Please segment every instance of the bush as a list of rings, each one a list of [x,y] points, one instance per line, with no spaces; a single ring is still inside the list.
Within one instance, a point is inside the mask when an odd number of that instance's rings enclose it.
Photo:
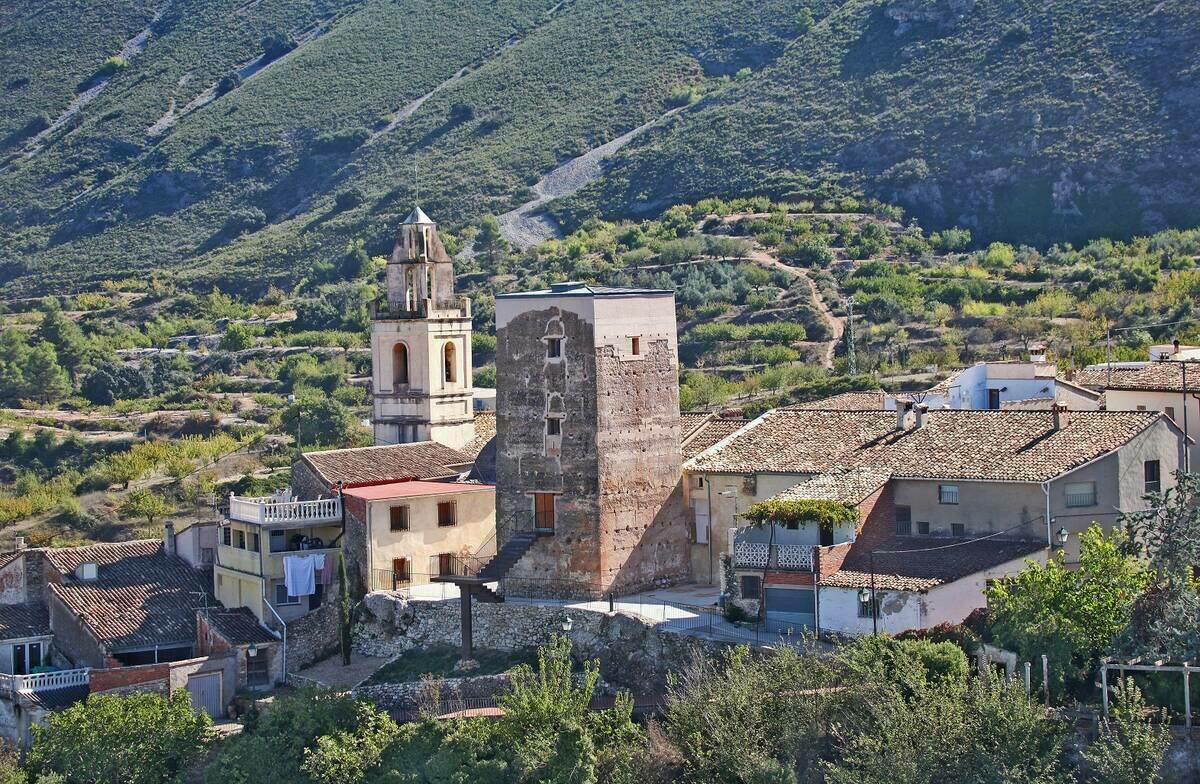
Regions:
[[[239,73],[235,71],[223,75],[218,81],[215,90],[218,97],[223,95],[241,86],[242,79]]]
[[[153,693],[141,693],[124,696],[95,695],[60,712],[50,714],[47,725],[32,727],[33,743],[27,762],[29,771],[44,774],[59,774],[67,784],[91,784],[95,782],[122,782],[126,784],[158,784],[180,781],[184,773],[199,760],[211,738],[211,720],[206,713],[195,711],[186,691],[181,690],[168,699]]]
[[[94,79],[101,79],[109,77],[118,72],[126,69],[129,65],[128,61],[124,58],[118,55],[107,58],[94,74]]]

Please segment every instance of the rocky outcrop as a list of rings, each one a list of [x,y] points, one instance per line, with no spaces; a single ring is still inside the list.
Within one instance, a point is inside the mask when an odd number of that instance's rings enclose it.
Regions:
[[[502,651],[532,650],[562,632],[564,618],[571,617],[570,638],[578,659],[599,659],[602,676],[612,684],[640,694],[662,692],[669,672],[681,670],[699,650],[710,650],[722,644],[667,631],[641,616],[623,612],[599,612],[552,605],[501,604],[475,604],[472,618],[475,648]],[[397,594],[376,591],[365,598],[363,616],[355,631],[355,648],[367,655],[390,657],[431,646],[457,646],[461,643],[459,601],[410,601]]]

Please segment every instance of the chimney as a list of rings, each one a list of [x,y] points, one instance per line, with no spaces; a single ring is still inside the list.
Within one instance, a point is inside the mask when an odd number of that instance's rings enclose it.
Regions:
[[[922,403],[914,405],[915,417],[915,428],[918,429],[922,427],[925,423],[925,418],[928,411],[928,406]]]
[[[908,415],[913,407],[913,403],[908,400],[896,400],[896,420],[895,431],[902,432],[907,429],[907,421]]]
[[[163,546],[164,552],[169,555],[176,555],[176,537],[175,528],[173,522],[168,521],[164,523]]]
[[[14,542],[14,549],[18,551],[24,550],[26,547],[26,540],[24,536],[16,536]]]
[[[1061,430],[1069,424],[1069,412],[1067,407],[1064,403],[1055,402],[1051,408],[1053,415],[1053,426],[1054,430]]]

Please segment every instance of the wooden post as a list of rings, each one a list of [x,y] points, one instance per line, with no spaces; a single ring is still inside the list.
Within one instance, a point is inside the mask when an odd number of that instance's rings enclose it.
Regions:
[[[460,594],[461,638],[461,657],[463,661],[471,660],[473,656],[472,604],[471,599],[471,586],[464,584],[459,586]]]

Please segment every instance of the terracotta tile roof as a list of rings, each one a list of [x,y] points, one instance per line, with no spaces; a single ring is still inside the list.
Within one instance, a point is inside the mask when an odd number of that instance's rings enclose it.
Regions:
[[[975,540],[923,537],[894,537],[875,545],[874,576],[876,589],[921,592],[1023,558],[1045,549],[1045,542],[991,539]],[[839,571],[821,580],[821,586],[849,588],[871,587],[871,559],[867,547],[853,546]]]
[[[0,555],[0,570],[22,555],[26,551],[22,550],[15,550],[1,554]]]
[[[779,409],[765,414],[730,437],[698,455],[689,462],[690,470],[742,473],[769,472],[821,474],[852,458],[887,435],[894,428],[895,416],[892,412],[861,412]]]
[[[1112,368],[1110,382],[1108,368],[1089,368],[1076,371],[1072,380],[1077,385],[1099,390],[1162,391],[1183,393],[1183,362],[1151,362],[1140,368]],[[1193,366],[1188,369],[1188,390],[1200,389],[1200,368]]]
[[[1041,411],[985,411],[943,410],[927,412],[923,426],[896,432],[894,412],[778,411],[770,412],[722,443],[698,455],[687,467],[692,470],[740,473],[774,472],[815,474],[859,467],[891,472],[894,477],[1033,482],[1047,480],[1115,450],[1158,421],[1162,415],[1155,412],[1070,412],[1067,426],[1055,431],[1052,413]]]
[[[474,460],[471,456],[432,441],[392,445],[344,449],[306,453],[303,458],[316,473],[332,487],[340,480],[349,485],[356,485],[410,479],[442,479],[456,476]]]
[[[787,407],[796,410],[854,411],[879,411],[884,409],[886,394],[882,389],[874,391],[866,391],[846,392],[821,399]]]
[[[231,644],[266,644],[280,641],[272,633],[263,626],[248,608],[242,607],[233,609],[216,609],[207,611],[208,622],[215,631]]]
[[[680,435],[681,441],[686,439],[697,431],[702,426],[715,416],[710,413],[682,413],[680,416]]]
[[[817,475],[782,492],[772,498],[779,500],[827,500],[856,505],[865,500],[887,483],[891,477],[891,471],[870,467],[860,467],[852,469]]]
[[[195,610],[211,602],[203,576],[179,557],[164,553],[160,540],[140,540],[130,542],[44,550],[50,562],[63,576],[63,584],[50,583],[49,590],[82,621],[109,652],[159,645],[193,645],[195,638]],[[74,579],[75,567],[87,562],[98,563],[97,579],[86,581]]]
[[[684,460],[690,459],[749,424],[749,420],[742,418],[727,418],[713,417],[707,419],[682,438],[682,456]]]
[[[472,460],[478,457],[479,453],[496,434],[496,413],[492,411],[476,412],[474,417],[475,435],[472,441],[461,451]]]
[[[34,604],[16,604],[12,605],[0,605],[0,639],[10,640],[28,637],[45,636],[51,634],[48,612],[46,606]]]

